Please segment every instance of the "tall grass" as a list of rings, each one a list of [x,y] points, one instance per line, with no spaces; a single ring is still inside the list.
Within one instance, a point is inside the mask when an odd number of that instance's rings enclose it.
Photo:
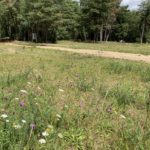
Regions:
[[[80,55],[33,48],[29,49],[23,48],[25,49],[9,55],[7,51],[0,54],[0,97],[1,101],[0,106],[0,149],[5,150],[26,150],[30,149],[43,150],[67,150],[71,149],[76,150],[89,149],[93,150],[106,149],[149,149],[150,140],[149,139],[149,126],[150,122],[149,117],[149,104],[150,70],[149,65],[142,63],[138,63],[93,57],[80,56]]]

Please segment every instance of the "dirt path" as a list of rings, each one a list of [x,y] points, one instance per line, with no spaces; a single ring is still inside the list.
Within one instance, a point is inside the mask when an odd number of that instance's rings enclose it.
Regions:
[[[146,56],[146,55],[139,54],[123,53],[119,52],[105,51],[96,50],[84,49],[74,49],[68,48],[58,47],[52,46],[48,44],[47,45],[41,46],[35,46],[38,48],[45,49],[49,49],[63,51],[77,53],[85,55],[90,55],[109,58],[121,59],[135,61],[142,61],[148,63],[150,63],[150,55]],[[19,45],[14,43],[9,43],[9,45],[19,46],[23,46],[21,45]],[[24,46],[27,47],[31,47],[29,46]]]

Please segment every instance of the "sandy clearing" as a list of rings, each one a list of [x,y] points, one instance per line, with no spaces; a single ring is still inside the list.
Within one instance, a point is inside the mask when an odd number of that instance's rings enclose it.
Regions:
[[[120,59],[127,60],[136,61],[140,61],[148,63],[150,63],[150,55],[135,54],[129,53],[116,52],[108,51],[90,50],[92,49],[74,49],[68,48],[58,47],[47,45],[43,45],[45,46],[36,46],[37,48],[46,49],[57,50],[61,51],[70,52],[86,55],[91,55],[96,56],[109,58]],[[23,46],[25,45],[21,45],[13,43],[7,43],[7,45],[18,46]],[[24,46],[27,47],[32,47],[30,46]]]
[[[148,63],[150,63],[150,55],[146,56],[146,55],[137,54],[125,53],[118,52],[106,51],[93,50],[85,49],[73,49],[60,47],[44,46],[37,46],[37,48],[51,49],[63,51],[72,52],[81,54],[92,55],[96,56],[109,58],[122,59],[134,61],[142,61]]]

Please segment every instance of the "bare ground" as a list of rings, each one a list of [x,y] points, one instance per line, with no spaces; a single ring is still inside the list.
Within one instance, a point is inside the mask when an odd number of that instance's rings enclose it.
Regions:
[[[150,63],[150,55],[135,54],[127,53],[116,52],[108,51],[90,50],[92,49],[72,49],[70,48],[56,47],[49,44],[42,46],[36,46],[37,48],[46,49],[58,50],[61,51],[70,52],[86,55],[91,55],[101,57],[112,58],[117,59],[121,59],[133,61],[140,61],[148,63]],[[5,44],[12,46],[10,45],[15,46],[23,46],[15,43],[7,43]],[[32,47],[30,46],[24,46],[27,47]]]

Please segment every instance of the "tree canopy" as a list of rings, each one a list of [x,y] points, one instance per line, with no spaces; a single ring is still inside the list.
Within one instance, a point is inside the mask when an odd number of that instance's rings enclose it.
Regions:
[[[141,42],[141,43],[150,41],[150,32],[149,28],[150,24],[150,0],[147,0],[142,3],[139,10],[134,11],[130,11],[127,6],[120,6],[121,0],[82,0],[78,1],[72,0],[0,0],[0,38],[7,37],[11,38],[13,40],[20,40],[42,42],[52,42],[54,43],[58,40],[70,39],[71,40],[94,41],[109,41],[107,40],[116,41],[137,42]]]

